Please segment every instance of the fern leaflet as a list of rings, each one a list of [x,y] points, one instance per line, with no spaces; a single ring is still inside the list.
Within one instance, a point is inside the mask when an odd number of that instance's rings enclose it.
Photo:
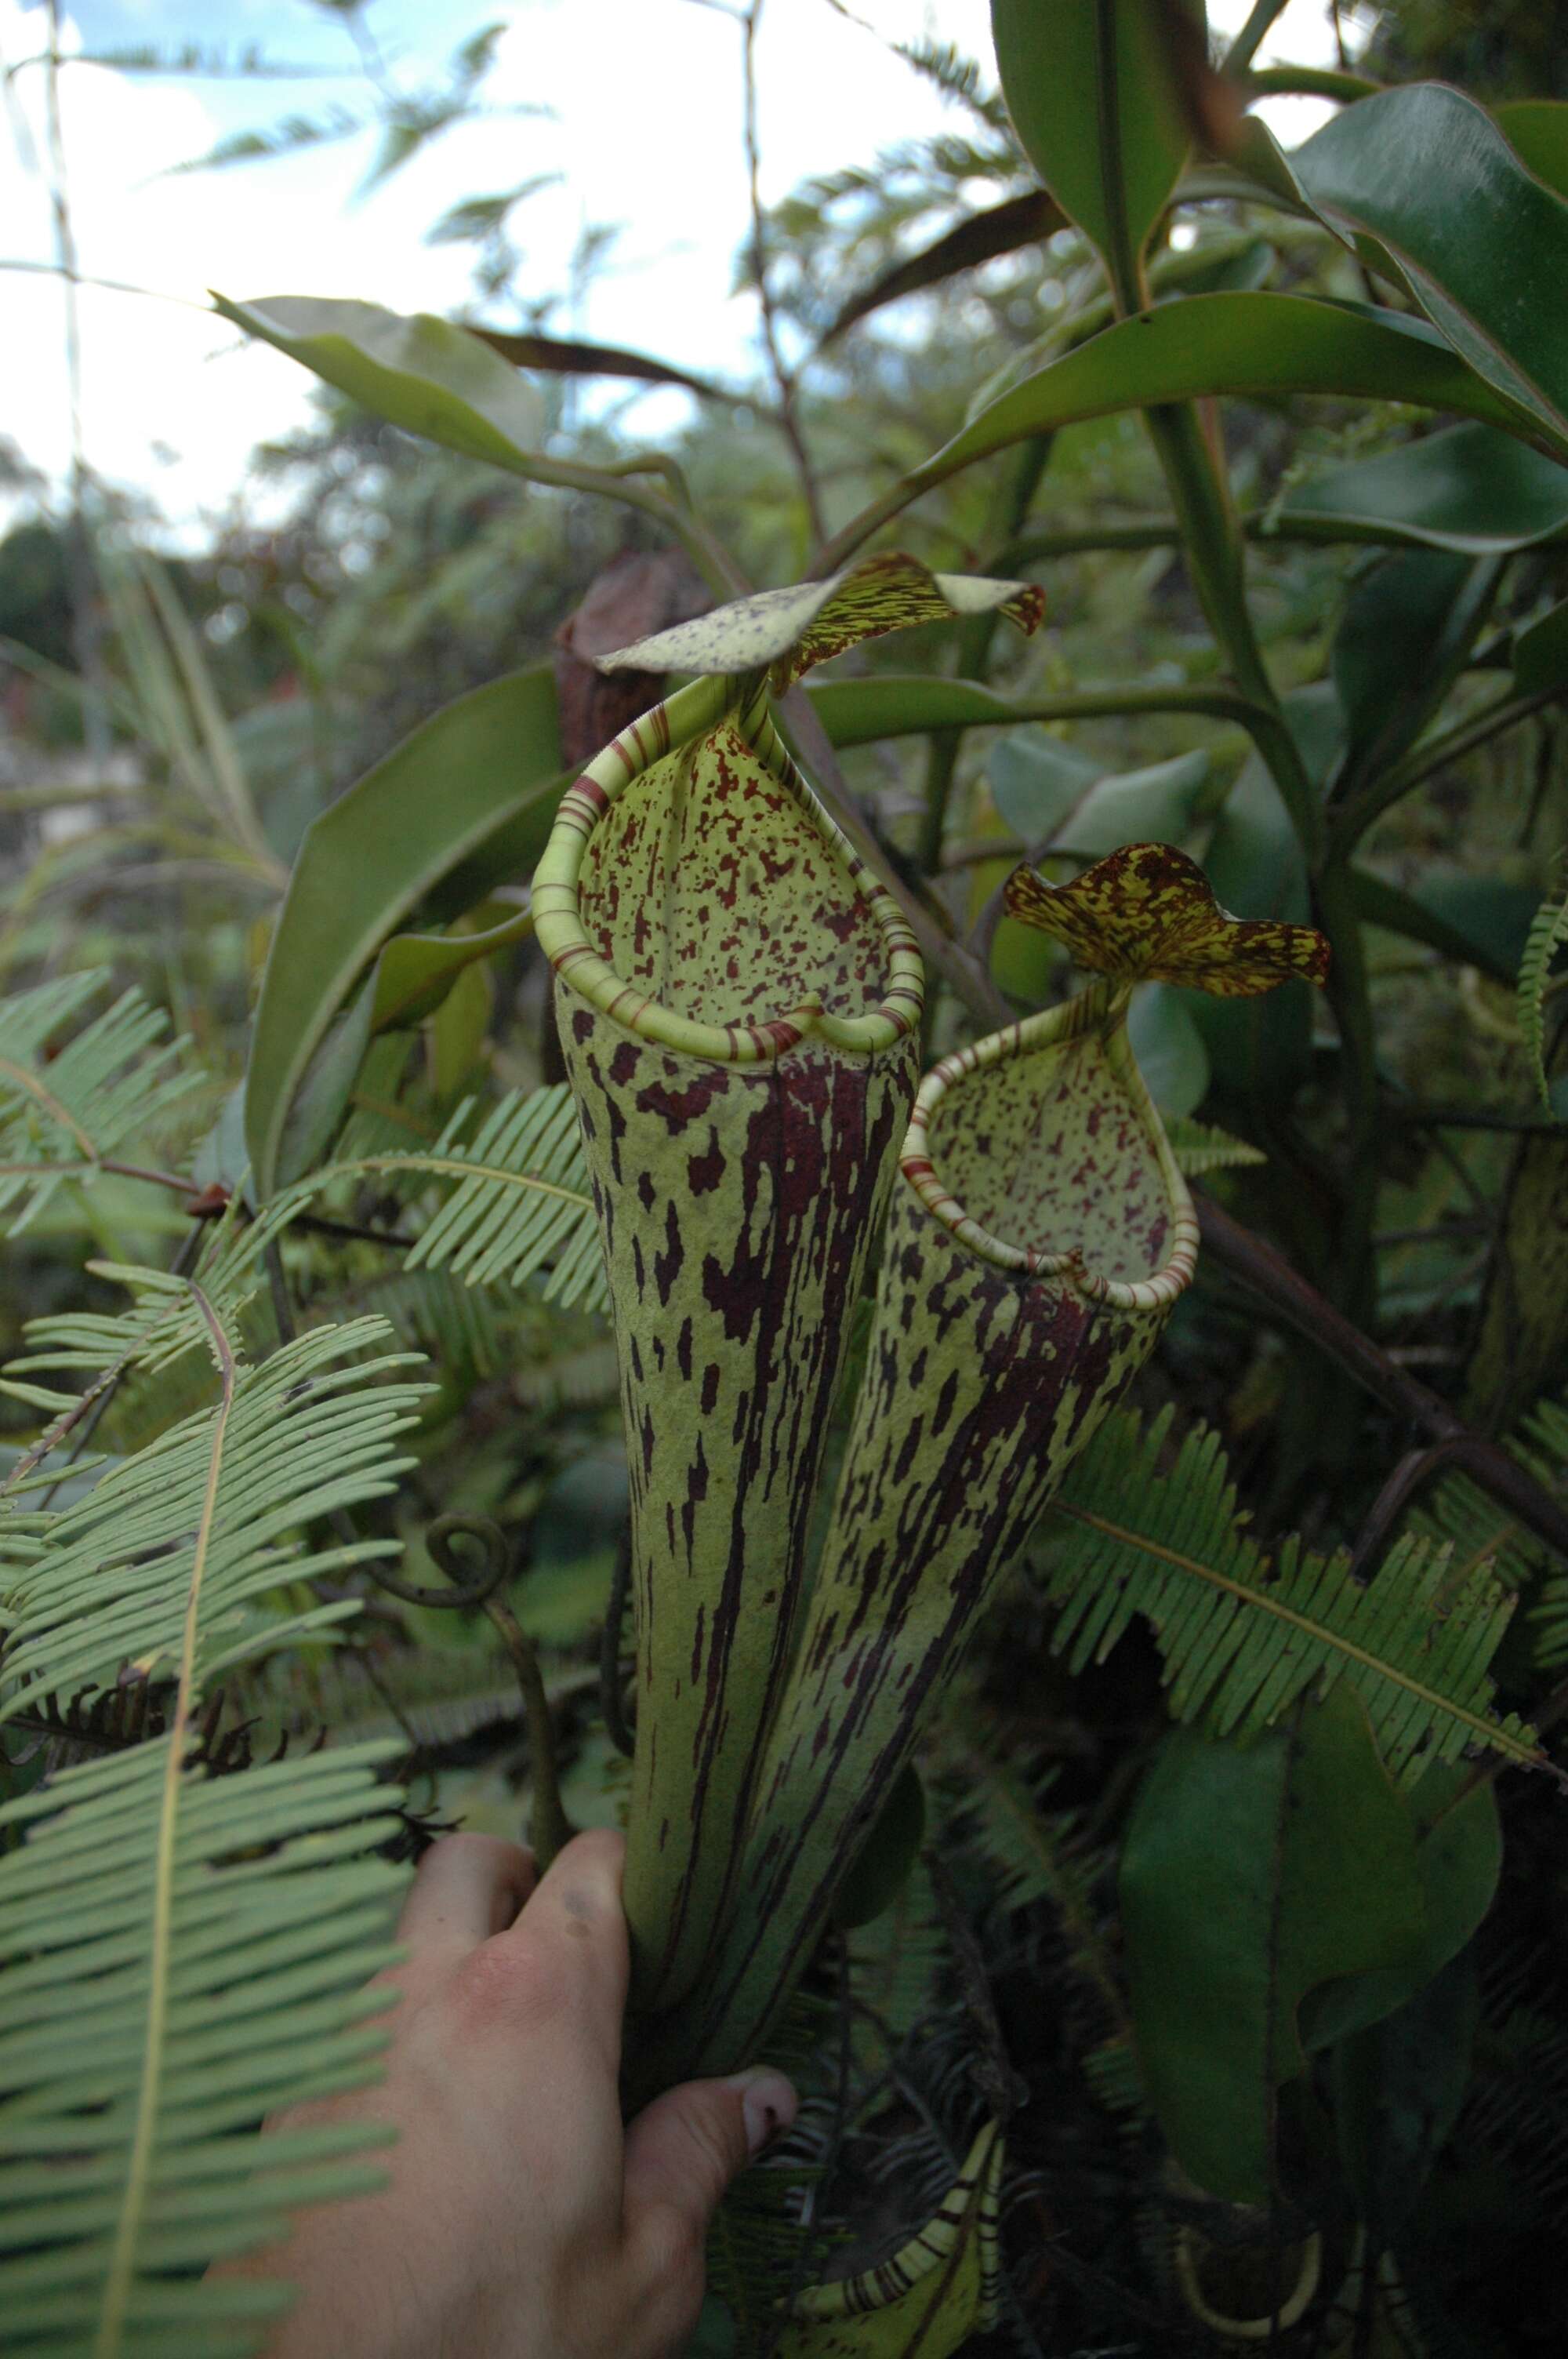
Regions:
[[[26,1516],[29,1543],[7,1582],[4,1720],[45,1693],[112,1681],[129,1647],[173,1671],[167,1734],[73,1768],[0,1810],[0,1840],[24,1838],[0,1863],[0,2308],[18,2348],[149,2359],[176,2347],[189,2359],[254,2349],[287,2289],[197,2274],[210,2259],[276,2239],[289,2209],[377,2183],[352,2150],[376,2134],[330,2123],[258,2138],[261,2114],[362,2079],[378,2036],[365,1979],[387,1959],[387,1908],[402,1875],[370,1853],[397,1824],[373,1772],[396,1745],[308,1755],[211,1777],[199,1757],[201,1690],[224,1666],[341,1619],[341,1604],[261,1620],[259,1593],[362,1550],[300,1558],[288,1538],[317,1515],[384,1493],[397,1471],[389,1452],[415,1397],[408,1385],[373,1386],[387,1360],[341,1365],[349,1354],[388,1340],[383,1321],[307,1333],[254,1369],[207,1299],[192,1287],[219,1372],[219,1402],[106,1473],[93,1492],[56,1516]]]
[[[200,1082],[200,1076],[173,1070],[184,1044],[168,1041],[166,1019],[132,989],[51,1055],[52,1038],[81,1016],[107,979],[103,970],[53,981],[0,1004],[0,1218],[15,1235],[45,1206],[66,1180],[92,1180],[134,1134],[144,1133]]]
[[[425,1230],[407,1259],[409,1268],[449,1269],[470,1284],[520,1283],[553,1260],[544,1298],[608,1311],[608,1291],[576,1113],[566,1083],[503,1097],[468,1142],[461,1136],[471,1114],[471,1101],[461,1106],[430,1147],[412,1147],[336,1164],[301,1182],[278,1202],[297,1210],[329,1180],[350,1174],[408,1171],[455,1179],[460,1183]]]
[[[1549,896],[1538,908],[1530,928],[1517,981],[1516,1002],[1519,1026],[1541,1102],[1549,1114],[1552,1110],[1544,1060],[1544,1001],[1549,972],[1556,950],[1568,940],[1568,892]]]
[[[1549,1766],[1518,1715],[1493,1717],[1487,1669],[1514,1607],[1485,1565],[1454,1581],[1445,1550],[1410,1537],[1396,1542],[1366,1588],[1353,1577],[1347,1554],[1318,1559],[1290,1538],[1272,1564],[1245,1529],[1217,1436],[1201,1430],[1188,1436],[1169,1472],[1159,1471],[1173,1415],[1167,1408],[1145,1429],[1127,1412],[1112,1417],[1070,1471],[1046,1526],[1045,1593],[1062,1608],[1052,1642],[1076,1669],[1107,1656],[1136,1612],[1152,1624],[1179,1721],[1206,1718],[1218,1734],[1248,1737],[1274,1721],[1310,1688],[1323,1692],[1344,1677],[1362,1697],[1390,1773],[1409,1788],[1433,1760],[1452,1759],[1477,1742],[1524,1766]]]

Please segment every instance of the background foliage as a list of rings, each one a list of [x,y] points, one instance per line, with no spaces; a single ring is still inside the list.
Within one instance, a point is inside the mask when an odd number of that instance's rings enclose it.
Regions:
[[[0,542],[0,1209],[12,1229],[1,1344],[8,1520],[1,1526],[0,1968],[17,2001],[45,1994],[26,2058],[0,2044],[8,2315],[56,2350],[109,2315],[113,2348],[232,2348],[192,2270],[222,2246],[254,2240],[255,2119],[276,2097],[362,2070],[375,2037],[356,1994],[384,1951],[394,1867],[436,1825],[516,1832],[538,1798],[516,1646],[443,1541],[438,1518],[483,1517],[506,1551],[501,1603],[541,1665],[568,1816],[613,1821],[624,1770],[614,1626],[603,1641],[627,1493],[616,1381],[587,1191],[522,891],[566,776],[658,691],[582,661],[730,593],[806,571],[925,468],[925,495],[898,518],[902,545],[944,569],[1027,576],[1045,585],[1048,620],[1028,646],[994,634],[994,617],[855,652],[811,692],[842,776],[825,780],[939,950],[931,1054],[1061,995],[1064,964],[1000,909],[1000,887],[1021,857],[1058,883],[1119,842],[1186,844],[1244,916],[1313,917],[1331,931],[1332,1002],[1141,995],[1131,1025],[1156,1099],[1215,1212],[1195,1284],[1131,1403],[1072,1474],[921,1758],[925,1813],[872,1897],[895,1897],[825,1943],[788,2032],[811,2103],[783,2168],[756,2175],[720,2223],[706,2348],[765,2349],[773,2299],[902,2243],[956,2179],[988,2116],[1007,2120],[1000,2321],[974,2349],[1136,2353],[1226,2347],[1217,2317],[1281,2318],[1272,2340],[1321,2354],[1528,2352],[1558,2347],[1568,2099],[1560,1778],[1516,1767],[1552,1729],[1567,1652],[1562,695],[1568,684],[1561,322],[1534,310],[1495,355],[1488,291],[1517,284],[1523,206],[1556,208],[1568,162],[1549,10],[1427,6],[1346,28],[1341,101],[1370,83],[1447,78],[1503,112],[1495,212],[1456,217],[1428,168],[1405,214],[1373,219],[1356,156],[1237,146],[1234,127],[1166,205],[1189,121],[1141,211],[1101,212],[1100,152],[1034,120],[973,63],[911,44],[910,71],[946,92],[950,127],[760,209],[737,265],[762,299],[767,367],[749,385],[707,389],[666,448],[642,451],[612,401],[578,398],[607,357],[549,345],[508,245],[512,205],[490,199],[439,232],[470,241],[495,374],[529,434],[502,464],[414,436],[356,361],[326,372],[317,426],[258,458],[279,520],[172,555],[146,516],[80,475]],[[484,103],[481,48],[386,124],[384,169]],[[145,2017],[160,1972],[188,1955],[213,2043],[147,2060]],[[1315,298],[1354,376],[1238,299]],[[371,2166],[300,2144],[292,2186],[341,2190]],[[63,2207],[54,2155],[72,2150],[85,2106],[109,2125]],[[181,2171],[227,2191],[217,2227],[181,2216]],[[1161,378],[1167,350],[1217,357],[1213,385]],[[103,2027],[92,2074],[71,2078],[78,2020]],[[985,462],[932,471],[930,454],[964,437]]]

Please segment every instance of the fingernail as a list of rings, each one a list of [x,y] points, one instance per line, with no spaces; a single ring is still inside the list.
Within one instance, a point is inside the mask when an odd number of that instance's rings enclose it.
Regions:
[[[770,2068],[755,2067],[728,2078],[725,2085],[741,2093],[744,2125],[750,2155],[754,2158],[775,2138],[793,2125],[799,2103],[794,2087],[784,2075]]]

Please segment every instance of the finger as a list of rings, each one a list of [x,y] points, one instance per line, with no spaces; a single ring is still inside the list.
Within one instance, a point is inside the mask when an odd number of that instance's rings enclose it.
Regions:
[[[535,1888],[533,1854],[518,1844],[479,1833],[457,1833],[438,1839],[423,1856],[400,1916],[399,1935],[416,1954],[442,1948],[467,1951],[511,1925]]]
[[[559,1852],[499,1947],[531,1951],[547,1984],[562,1992],[604,2058],[618,2071],[622,2028],[630,1973],[629,1945],[622,1898],[624,1838],[611,1830],[593,1830],[577,1836]]]
[[[628,2127],[625,2139],[624,2216],[629,2236],[643,2236],[653,2223],[660,2242],[668,2242],[671,2214],[697,2251],[718,2203],[733,2179],[795,2120],[798,2100],[789,2081],[771,2068],[756,2068],[726,2079],[690,2082],[673,2089],[652,2103]]]

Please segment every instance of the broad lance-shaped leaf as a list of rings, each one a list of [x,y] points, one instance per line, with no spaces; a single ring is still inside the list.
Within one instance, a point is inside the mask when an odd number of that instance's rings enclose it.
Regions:
[[[638,2066],[649,2086],[753,2056],[827,1922],[838,1877],[875,1821],[973,1627],[1065,1472],[1148,1353],[1195,1266],[1197,1229],[1189,1197],[1125,1038],[1126,991],[1103,984],[944,1060],[925,1080],[915,1103],[886,1233],[868,1364],[794,1674],[765,1756],[739,1884],[713,1965],[698,1994],[651,2033]]]
[[[935,573],[913,557],[892,551],[816,581],[759,592],[595,658],[598,669],[744,676],[768,669],[771,687],[780,693],[808,669],[868,638],[924,624],[1000,611],[1027,634],[1035,630],[1044,612],[1044,593],[1036,584]]]
[[[954,2186],[931,2221],[885,2260],[854,2277],[805,2288],[791,2305],[791,2320],[773,2347],[776,2359],[954,2359],[973,2336],[996,2323],[1001,2281],[1000,2190],[1004,2150],[1000,2127],[990,2120],[975,2137]]]
[[[611,1280],[630,1466],[639,1705],[625,1887],[639,2006],[674,2002],[697,1976],[732,1882],[764,1734],[788,1662],[812,1495],[851,1310],[885,1199],[913,1090],[923,981],[918,951],[895,906],[864,872],[795,770],[760,700],[743,718],[728,710],[728,682],[700,681],[631,725],[568,791],[533,888],[537,935],[558,976],[558,1030],[578,1104]]]
[[[1050,886],[1025,865],[1010,878],[1005,897],[1007,914],[1055,936],[1080,967],[1128,980],[1145,979],[1180,984],[1221,996],[1255,996],[1297,976],[1322,984],[1327,973],[1328,944],[1314,929],[1276,920],[1234,919],[1220,908],[1202,871],[1191,857],[1170,844],[1124,845],[1062,887]]]
[[[1140,0],[1079,0],[1079,5],[1050,9],[1033,0],[992,0],[992,26],[1004,94],[1020,142],[1051,193],[1100,252],[1114,279],[1132,266],[1172,194],[1191,137],[1173,68],[1172,41],[1175,31],[1187,31],[1201,53],[1203,11],[1173,0],[1161,11]]]
[[[1186,1730],[1173,1736],[1147,1779],[1127,1832],[1120,1868],[1120,1897],[1138,2048],[1149,2094],[1178,2160],[1201,2187],[1233,2202],[1266,2203],[1272,2185],[1276,2091],[1305,2071],[1299,2013],[1311,1992],[1351,1975],[1399,1970],[1421,1953],[1426,1931],[1414,1823],[1385,1774],[1357,1701],[1344,1687],[1283,1727],[1242,1748]]]

